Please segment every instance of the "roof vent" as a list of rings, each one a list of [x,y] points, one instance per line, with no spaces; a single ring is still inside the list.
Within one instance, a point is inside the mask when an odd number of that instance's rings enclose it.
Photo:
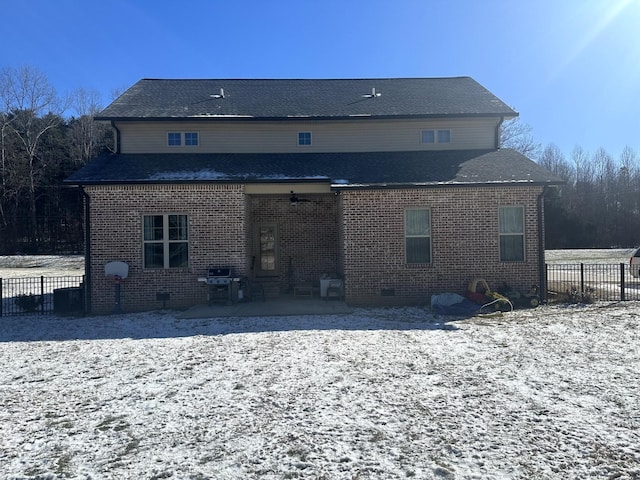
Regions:
[[[220,93],[218,94],[211,94],[210,97],[216,99],[225,98],[225,96],[223,88],[220,88]]]
[[[381,93],[376,93],[376,90],[374,86],[370,94],[365,94],[361,96],[364,98],[373,98],[380,97],[381,95]]]

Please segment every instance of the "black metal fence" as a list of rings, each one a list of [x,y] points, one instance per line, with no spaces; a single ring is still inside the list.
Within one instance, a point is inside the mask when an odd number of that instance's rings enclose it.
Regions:
[[[631,275],[629,265],[624,263],[616,264],[546,264],[546,271],[548,300],[567,301],[578,302],[640,300],[640,278],[636,278]]]
[[[547,264],[545,268],[548,296],[548,301],[565,301],[576,302],[640,300],[640,278],[632,277],[628,264]],[[85,310],[85,276],[71,276],[49,277],[40,276],[20,278],[0,278],[0,316],[33,314],[38,313],[82,314]]]
[[[12,278],[0,278],[0,316],[33,314],[38,313],[82,314],[85,310],[85,287],[84,276],[73,276],[47,277],[42,276],[38,277]]]

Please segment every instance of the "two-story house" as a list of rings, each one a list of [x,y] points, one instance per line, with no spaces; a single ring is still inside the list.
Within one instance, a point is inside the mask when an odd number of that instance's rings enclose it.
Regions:
[[[517,151],[499,148],[500,123],[518,114],[470,77],[450,78],[281,80],[185,80],[141,79],[95,118],[111,122],[116,137],[116,153],[98,157],[65,181],[81,187],[86,200],[87,274],[91,309],[94,313],[109,312],[113,306],[112,279],[105,277],[104,265],[112,261],[125,261],[130,272],[121,289],[123,310],[157,309],[169,297],[168,306],[183,307],[206,301],[207,291],[196,281],[211,266],[224,266],[262,283],[267,299],[293,291],[297,284],[317,284],[322,274],[344,278],[344,299],[351,304],[428,303],[431,294],[446,292],[463,293],[470,278],[480,276],[496,287],[504,282],[521,290],[542,282],[544,259],[543,196],[546,188],[561,181]]]

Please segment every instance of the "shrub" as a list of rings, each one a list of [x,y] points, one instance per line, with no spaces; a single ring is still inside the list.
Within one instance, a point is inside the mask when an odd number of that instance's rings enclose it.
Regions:
[[[35,312],[38,307],[42,304],[42,298],[36,295],[30,294],[24,294],[18,296],[15,301],[17,306],[23,310],[27,312]]]

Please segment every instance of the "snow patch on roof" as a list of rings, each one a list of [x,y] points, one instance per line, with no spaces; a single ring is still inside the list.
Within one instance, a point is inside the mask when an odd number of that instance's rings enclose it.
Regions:
[[[319,180],[328,181],[329,177],[320,175],[316,176],[299,176],[279,174],[278,173],[270,174],[243,173],[231,174],[209,169],[202,169],[198,170],[166,171],[154,173],[147,178],[152,181],[157,181],[178,180],[189,181],[197,180],[204,181],[206,180],[217,181],[236,179],[248,180],[281,181],[286,180],[290,181],[297,180]]]
[[[221,180],[230,179],[229,175],[225,173],[207,169],[202,169],[195,171],[189,171],[185,170],[181,171],[172,171],[158,172],[149,176],[149,180]]]
[[[200,113],[198,114],[190,115],[191,118],[247,118],[254,118],[254,116],[252,115],[229,114],[222,114],[204,113]]]

